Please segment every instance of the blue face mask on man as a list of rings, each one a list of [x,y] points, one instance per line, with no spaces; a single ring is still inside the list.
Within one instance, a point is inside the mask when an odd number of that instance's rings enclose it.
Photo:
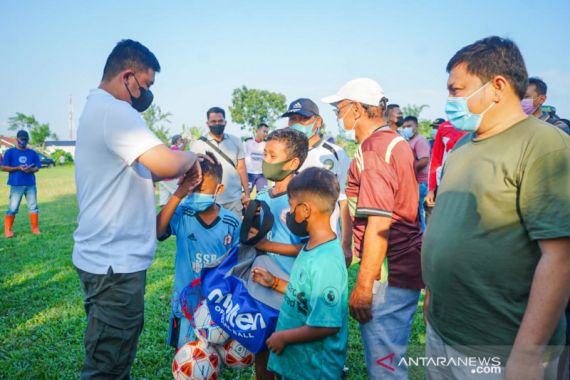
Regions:
[[[188,208],[194,212],[197,213],[203,212],[213,205],[215,201],[215,194],[191,193],[181,203],[182,206]]]
[[[468,103],[468,99],[472,97],[488,85],[490,82],[487,83],[467,97],[448,97],[445,109],[448,119],[455,128],[462,131],[475,132],[479,127],[483,117],[486,112],[496,104],[493,101],[481,114],[474,114],[469,111]]]
[[[315,120],[314,122],[308,125],[304,125],[299,123],[295,123],[289,127],[293,129],[303,133],[308,137],[306,138],[310,138],[319,132],[318,128],[314,133],[313,130],[314,126],[316,122]]]
[[[413,128],[409,127],[407,127],[401,129],[401,134],[404,139],[408,140],[408,141],[412,139],[414,135]]]

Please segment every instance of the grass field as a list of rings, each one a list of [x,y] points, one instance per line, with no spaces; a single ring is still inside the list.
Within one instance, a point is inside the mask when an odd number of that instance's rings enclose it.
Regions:
[[[38,173],[38,189],[41,235],[36,237],[30,233],[25,202],[21,207],[14,226],[15,236],[12,240],[0,239],[0,356],[0,379],[76,379],[80,370],[83,356],[82,341],[85,321],[80,284],[71,260],[73,241],[72,234],[76,226],[76,218],[78,211],[72,167],[44,169]],[[159,244],[154,262],[148,272],[145,302],[145,326],[139,342],[137,354],[132,373],[132,379],[171,379],[171,363],[174,350],[165,344],[168,325],[170,294],[172,287],[175,244],[173,238]],[[358,324],[351,318],[348,354],[349,379],[367,379]],[[422,354],[425,332],[419,307],[414,321],[410,346],[415,355]],[[4,213],[7,207],[9,189],[5,184],[8,173],[0,173],[0,210]],[[220,374],[222,379],[252,379],[252,371],[248,369],[240,371],[225,371]],[[424,371],[420,368],[410,368],[410,379],[422,379]],[[350,267],[350,286],[352,286],[359,266],[355,264]]]

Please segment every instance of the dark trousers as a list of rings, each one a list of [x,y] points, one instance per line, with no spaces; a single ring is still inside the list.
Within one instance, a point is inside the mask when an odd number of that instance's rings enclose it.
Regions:
[[[84,305],[88,321],[84,336],[85,356],[80,379],[118,379],[130,379],[130,370],[136,354],[138,339],[143,328],[144,318],[144,293],[146,281],[146,270],[134,273],[115,274],[110,267],[106,275],[91,274],[76,268],[84,291]]]

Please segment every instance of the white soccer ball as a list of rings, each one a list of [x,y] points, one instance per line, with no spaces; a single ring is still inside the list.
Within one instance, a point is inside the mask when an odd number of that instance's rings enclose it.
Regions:
[[[220,327],[212,321],[210,313],[205,301],[202,301],[194,313],[194,318],[195,332],[199,339],[203,340],[208,343],[215,344],[223,344],[229,339],[229,335]]]
[[[220,359],[215,349],[204,342],[200,341],[193,341],[184,345],[177,351],[172,364],[172,373],[175,380],[217,380],[218,374],[220,367]]]
[[[242,345],[236,340],[230,339],[222,345],[215,346],[215,348],[225,365],[229,368],[244,368],[248,367],[252,365],[254,361],[254,354],[249,351]]]

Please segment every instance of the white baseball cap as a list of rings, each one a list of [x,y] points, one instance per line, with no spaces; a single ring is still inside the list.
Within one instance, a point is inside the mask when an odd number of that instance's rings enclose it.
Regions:
[[[378,106],[381,100],[385,95],[383,90],[377,82],[369,78],[356,78],[348,82],[335,94],[321,99],[322,102],[329,104],[335,104],[343,100],[351,100],[360,103],[373,106]]]

